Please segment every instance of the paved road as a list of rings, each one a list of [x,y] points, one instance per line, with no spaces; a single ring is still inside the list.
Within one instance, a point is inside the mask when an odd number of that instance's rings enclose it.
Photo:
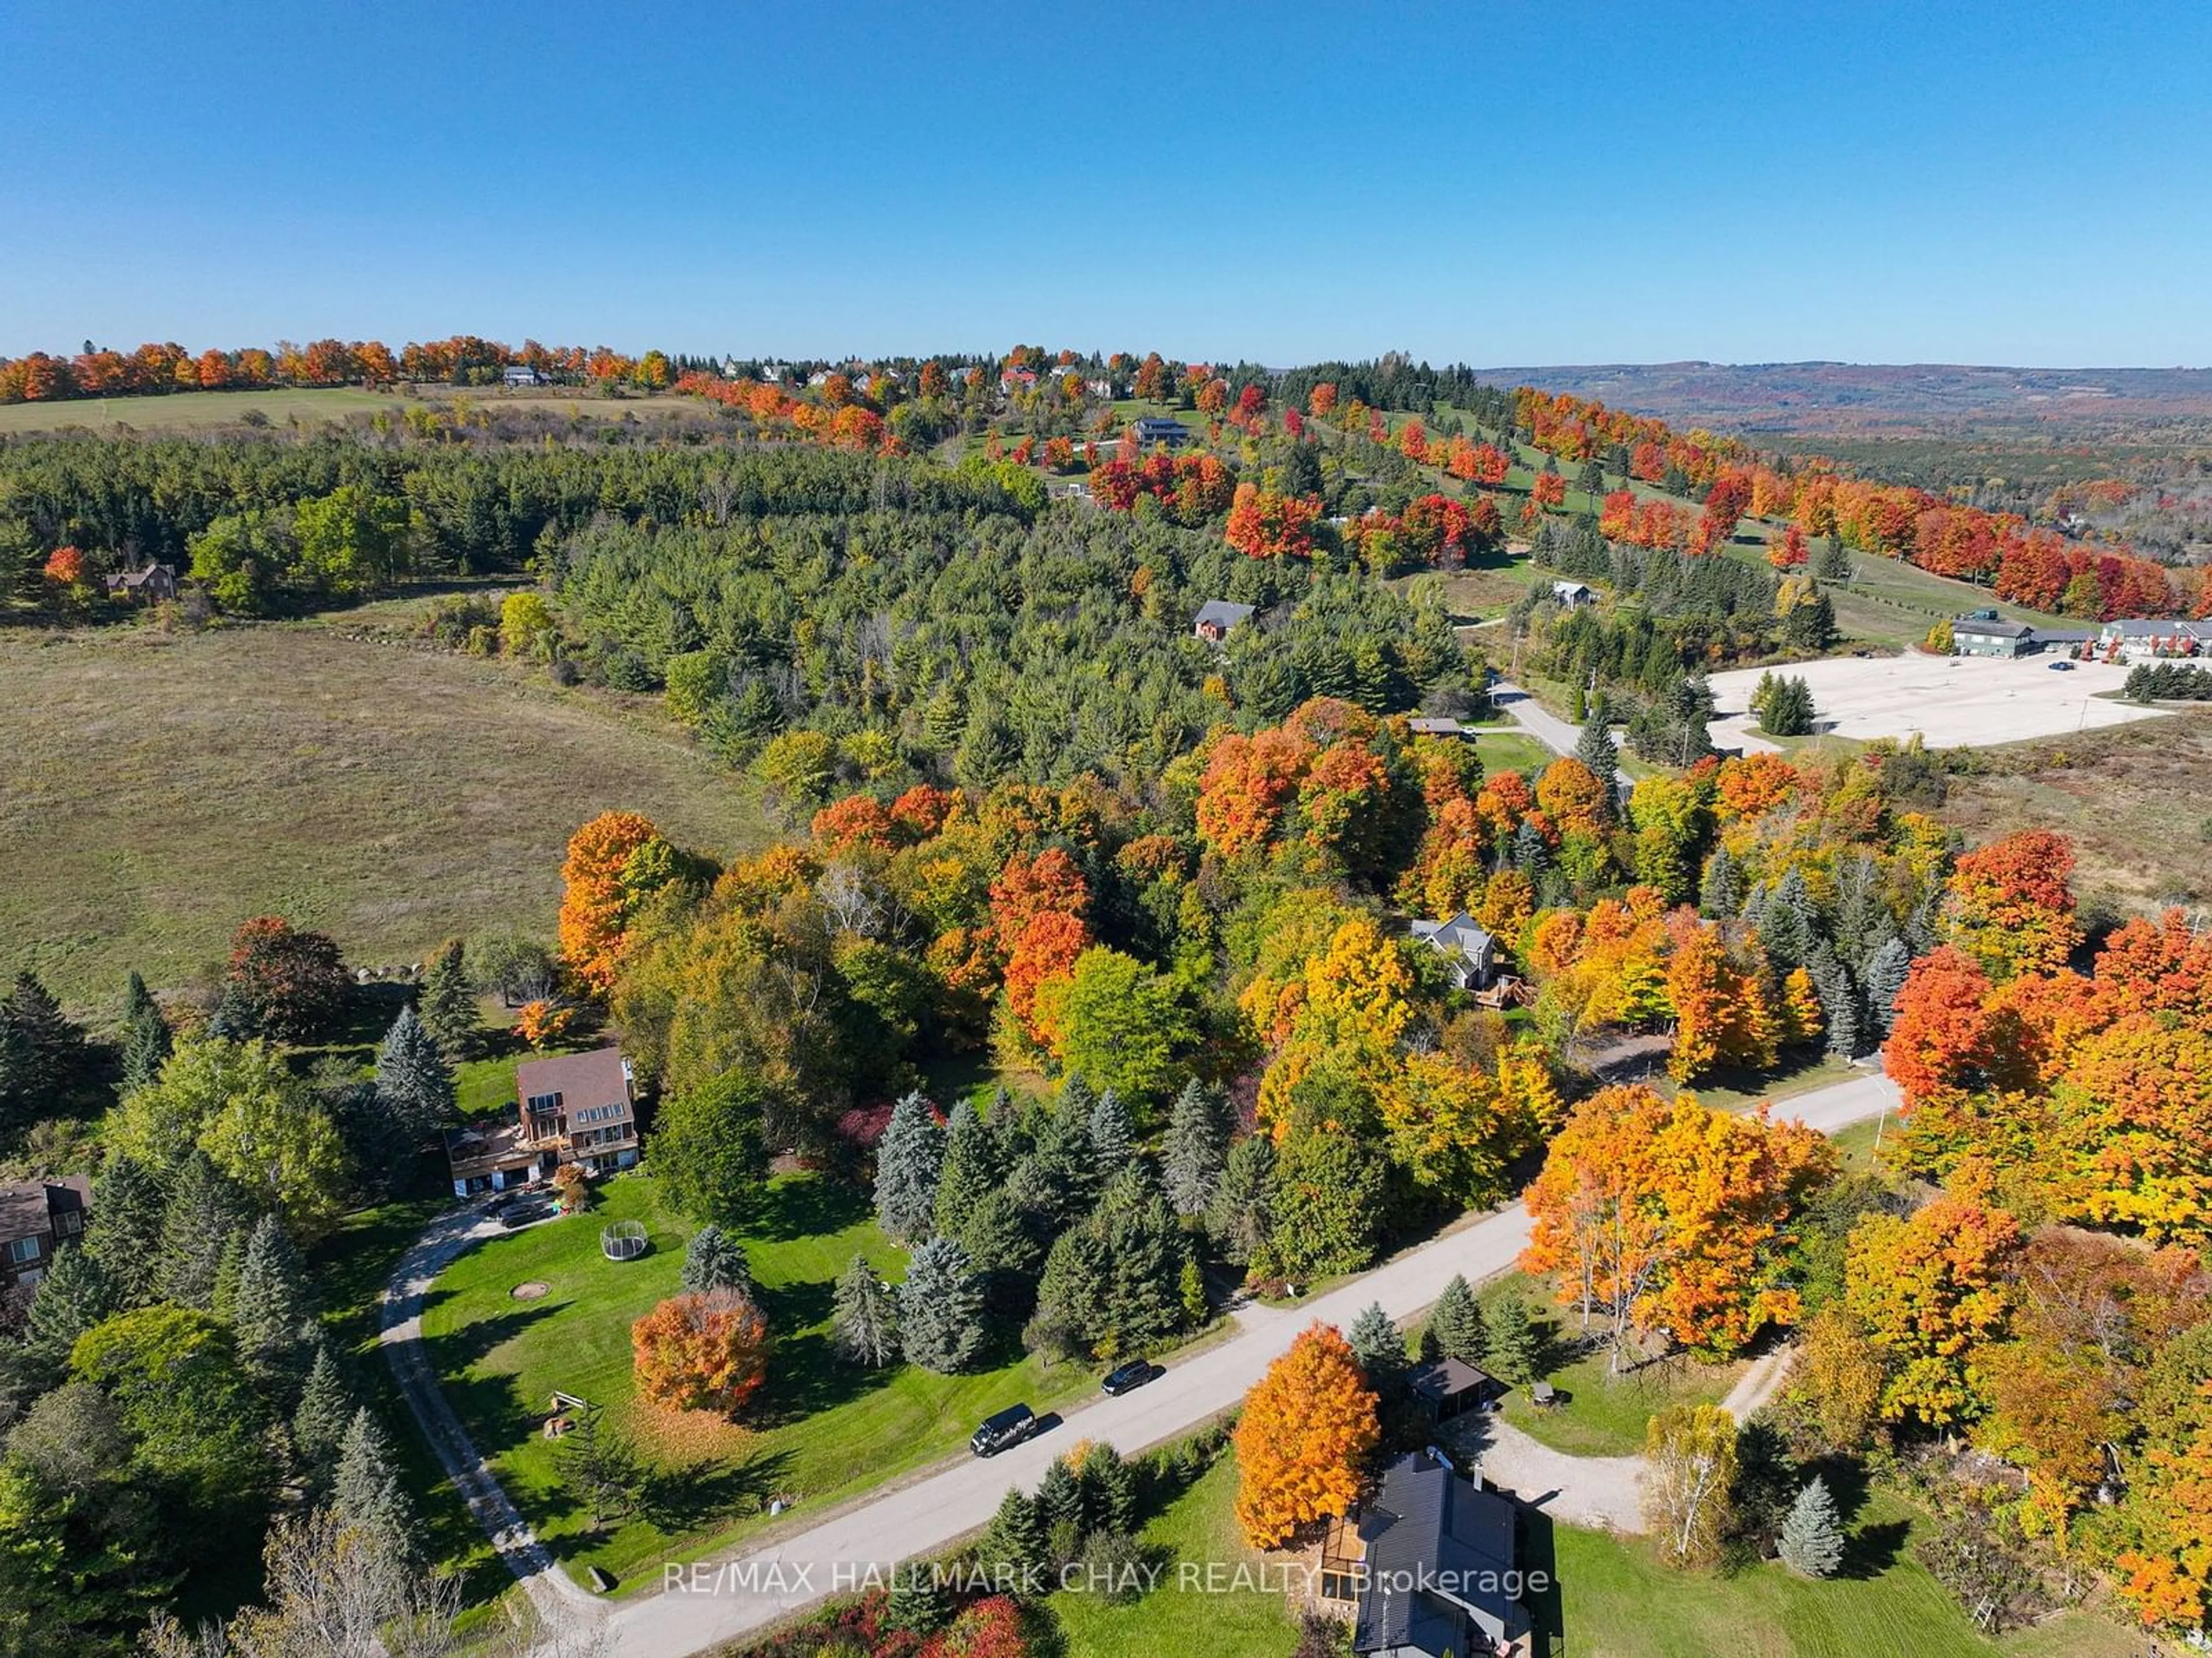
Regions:
[[[1546,711],[1527,690],[1508,681],[1499,680],[1492,684],[1492,702],[1534,738],[1559,756],[1573,756],[1583,728]],[[1744,753],[1782,752],[1780,745],[1736,724],[1715,723],[1713,735],[1729,747],[1741,749]],[[1620,787],[1625,792],[1633,788],[1633,780],[1624,770],[1617,774]]]
[[[1509,1269],[1529,1237],[1531,1221],[1516,1204],[1425,1244],[1295,1309],[1250,1309],[1238,1318],[1238,1334],[1172,1366],[1164,1377],[1135,1394],[1083,1406],[1040,1436],[988,1462],[967,1459],[749,1553],[700,1564],[671,1591],[622,1604],[612,1615],[613,1649],[619,1658],[673,1658],[737,1638],[811,1602],[856,1586],[860,1573],[886,1572],[900,1561],[938,1551],[987,1523],[1009,1484],[1032,1490],[1048,1465],[1079,1438],[1108,1442],[1127,1454],[1175,1437],[1237,1403],[1298,1333],[1316,1319],[1346,1327],[1370,1301],[1404,1322],[1431,1303],[1455,1272],[1476,1282]],[[1775,1113],[1829,1133],[1896,1107],[1895,1088],[1879,1074],[1856,1078],[1778,1102]],[[1603,1497],[1603,1513],[1616,1517],[1626,1507],[1617,1489]],[[1534,1496],[1552,1486],[1512,1482]]]
[[[380,1339],[390,1367],[425,1437],[499,1554],[542,1615],[557,1623],[574,1607],[599,1608],[599,1602],[562,1571],[520,1515],[447,1402],[422,1348],[421,1315],[426,1297],[438,1275],[474,1242],[501,1234],[498,1223],[469,1208],[456,1208],[434,1221],[398,1260],[382,1297]]]

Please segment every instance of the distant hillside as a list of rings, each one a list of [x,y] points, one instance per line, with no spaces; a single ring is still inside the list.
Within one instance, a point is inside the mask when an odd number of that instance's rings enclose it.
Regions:
[[[2040,369],[1935,364],[1892,365],[1820,362],[1731,365],[1690,362],[1503,367],[1478,370],[1480,379],[1503,386],[1531,385],[1664,418],[1671,423],[1739,432],[1907,434],[2027,428],[2083,431],[2143,427],[2164,420],[2212,420],[2212,369],[2150,368]]]

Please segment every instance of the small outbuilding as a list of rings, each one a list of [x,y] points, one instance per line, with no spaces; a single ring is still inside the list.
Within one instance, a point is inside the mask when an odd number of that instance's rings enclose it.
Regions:
[[[1506,1390],[1484,1370],[1449,1355],[1420,1364],[1407,1374],[1407,1388],[1433,1422],[1441,1424],[1483,1407]]]
[[[1194,624],[1194,636],[1217,645],[1224,641],[1230,631],[1248,621],[1255,612],[1255,606],[1216,599],[1207,601],[1197,612]]]
[[[503,372],[503,384],[509,388],[540,386],[547,383],[545,377],[535,367],[526,364],[507,366]]]
[[[1565,580],[1555,580],[1551,584],[1552,594],[1555,600],[1571,610],[1595,604],[1596,598],[1595,591],[1585,584]]]

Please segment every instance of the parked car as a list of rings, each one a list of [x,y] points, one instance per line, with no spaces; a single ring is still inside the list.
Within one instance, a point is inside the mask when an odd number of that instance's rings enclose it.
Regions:
[[[2046,665],[2051,671],[2071,671],[2075,665],[2072,661],[2065,659],[2057,659]]]
[[[1104,1393],[1109,1396],[1118,1396],[1146,1385],[1165,1374],[1164,1369],[1140,1358],[1121,1365],[1107,1375],[1101,1384]]]
[[[501,1225],[507,1230],[515,1230],[551,1217],[555,1212],[553,1205],[540,1198],[533,1198],[505,1209],[499,1217]]]
[[[986,1419],[971,1435],[970,1449],[977,1457],[989,1457],[1021,1442],[1036,1431],[1039,1422],[1027,1404],[1015,1404]]]

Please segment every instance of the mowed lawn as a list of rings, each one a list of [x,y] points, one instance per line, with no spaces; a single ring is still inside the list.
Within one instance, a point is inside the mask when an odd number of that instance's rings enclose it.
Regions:
[[[174,985],[219,963],[239,922],[267,912],[332,933],[351,963],[420,962],[444,938],[512,925],[550,938],[566,838],[587,817],[616,806],[643,811],[678,841],[724,857],[766,838],[755,790],[678,733],[656,709],[552,685],[539,676],[465,657],[349,640],[315,625],[258,625],[171,637],[134,627],[56,635],[0,633],[0,965],[36,968],[66,1001],[98,1011],[113,1003],[134,966],[156,986]]]
[[[1142,1540],[1162,1570],[1158,1588],[1132,1604],[1115,1604],[1091,1593],[1066,1590],[1054,1594],[1048,1603],[1065,1638],[1067,1658],[1158,1658],[1158,1655],[1202,1650],[1210,1658],[1287,1658],[1297,1643],[1297,1631],[1285,1596],[1256,1585],[1279,1580],[1281,1560],[1275,1559],[1265,1581],[1256,1574],[1263,1558],[1243,1543],[1232,1509],[1239,1476],[1234,1453],[1226,1453],[1200,1479],[1143,1527]],[[1252,1575],[1238,1582],[1237,1569],[1249,1568]],[[1203,1629],[1202,1649],[1195,1637]]]
[[[693,1228],[663,1207],[650,1175],[635,1172],[601,1184],[592,1209],[489,1241],[462,1256],[436,1283],[423,1317],[428,1352],[451,1402],[533,1527],[576,1572],[595,1564],[629,1582],[657,1560],[717,1547],[763,1524],[772,1497],[796,1497],[801,1517],[960,1448],[981,1418],[1017,1400],[1042,1409],[1096,1386],[1091,1371],[1012,1355],[994,1369],[948,1378],[908,1367],[871,1372],[838,1360],[828,1342],[835,1278],[860,1253],[890,1280],[903,1275],[905,1258],[878,1230],[863,1198],[817,1175],[779,1178],[767,1218],[744,1242],[775,1345],[767,1382],[735,1425],[702,1412],[662,1412],[634,1401],[630,1324],[678,1287],[684,1242]],[[593,1537],[561,1487],[556,1448],[540,1433],[555,1389],[605,1406],[631,1429],[655,1471],[643,1509]],[[643,1222],[652,1247],[640,1260],[611,1263],[599,1248],[601,1227],[618,1218]],[[513,1289],[533,1281],[548,1286],[542,1298],[515,1300]]]
[[[2058,1658],[2087,1653],[2131,1658],[2151,1650],[2140,1637],[2095,1612],[2075,1611],[1993,1642],[1981,1634],[1910,1552],[1917,1513],[1878,1494],[1852,1523],[1844,1572],[1824,1582],[1804,1580],[1771,1561],[1729,1576],[1673,1570],[1640,1541],[1562,1526],[1551,1531],[1557,1600],[1538,1602],[1539,1625],[1554,1635],[1547,1649],[1554,1658]]]

